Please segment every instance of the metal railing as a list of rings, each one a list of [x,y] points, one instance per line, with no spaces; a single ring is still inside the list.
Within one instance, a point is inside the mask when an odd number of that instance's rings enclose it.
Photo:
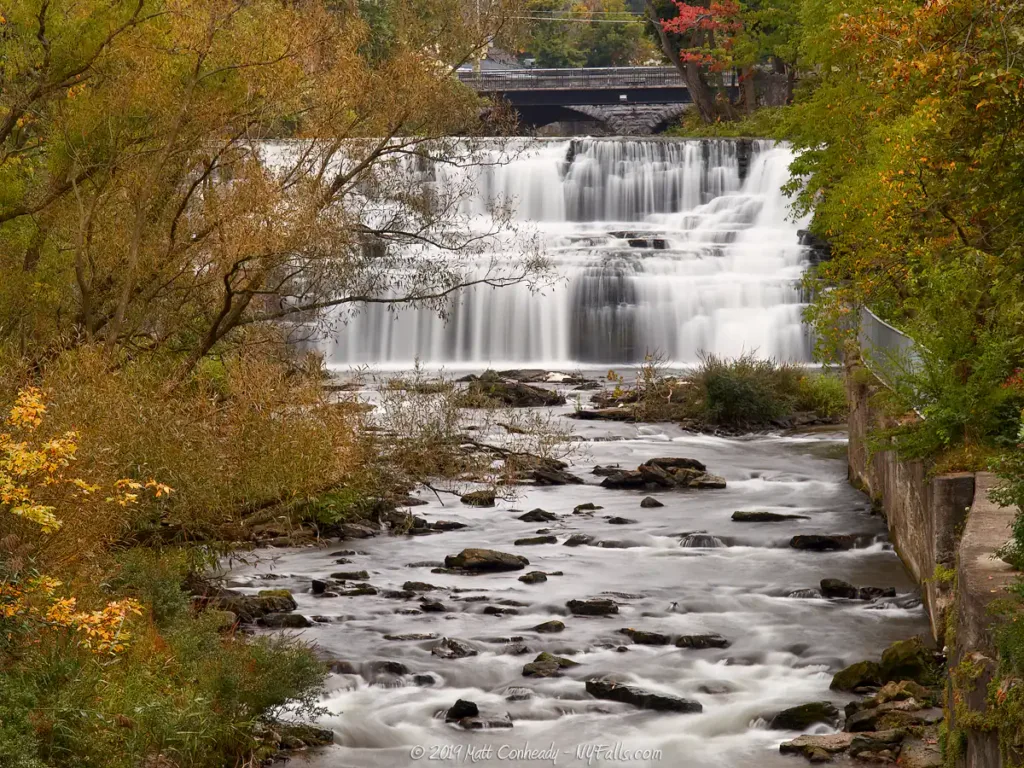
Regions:
[[[892,389],[897,389],[899,383],[910,375],[922,372],[923,364],[920,348],[916,341],[884,321],[865,307],[860,307],[858,338],[863,362],[876,377]]]
[[[578,89],[597,89],[686,87],[679,73],[674,67],[612,67],[606,68],[511,69],[475,72],[471,71],[460,71],[457,76],[464,83],[482,92],[529,90]],[[727,85],[731,85],[732,75],[724,75]]]

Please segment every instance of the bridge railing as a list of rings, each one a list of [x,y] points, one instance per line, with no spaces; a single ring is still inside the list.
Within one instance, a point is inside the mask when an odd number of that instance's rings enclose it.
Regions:
[[[497,92],[523,90],[562,89],[596,89],[685,87],[685,84],[675,67],[611,67],[605,68],[512,69],[475,72],[471,71],[462,71],[457,74],[462,82],[481,92]],[[731,75],[726,75],[727,85],[731,85]]]
[[[894,389],[909,375],[919,374],[923,367],[921,348],[915,340],[882,320],[865,307],[860,307],[858,339],[863,361],[875,376],[888,386]]]

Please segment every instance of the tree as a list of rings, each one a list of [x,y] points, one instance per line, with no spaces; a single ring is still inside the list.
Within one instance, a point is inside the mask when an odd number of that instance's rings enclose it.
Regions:
[[[644,34],[643,23],[627,9],[624,0],[586,0],[582,2],[567,2],[563,0],[532,0],[529,6],[530,20],[523,47],[536,57],[538,65],[542,67],[596,67],[625,66],[643,63],[651,57],[653,50]]]
[[[469,285],[501,286],[538,277],[545,265],[527,246],[518,257],[494,256],[509,219],[498,209],[491,230],[471,230],[459,204],[470,189],[466,183],[443,186],[429,181],[430,167],[475,163],[473,146],[451,137],[478,130],[481,103],[452,75],[457,66],[479,53],[515,13],[514,0],[485,1],[470,8],[458,0],[425,0],[388,4],[370,25],[353,4],[330,11],[318,0],[282,4],[273,0],[122,0],[118,2],[37,0],[16,5],[0,25],[5,44],[0,102],[0,307],[0,337],[42,350],[65,343],[102,343],[110,358],[154,352],[178,356],[183,374],[218,345],[245,338],[241,330],[291,319],[314,322],[328,309],[373,303],[426,305],[443,312],[451,295]]]

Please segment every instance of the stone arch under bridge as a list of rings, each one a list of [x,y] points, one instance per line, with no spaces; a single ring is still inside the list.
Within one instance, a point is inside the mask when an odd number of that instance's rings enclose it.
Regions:
[[[688,103],[669,104],[635,104],[548,106],[516,106],[522,123],[538,128],[556,122],[595,121],[604,125],[611,135],[644,136],[660,132],[676,121],[692,105]]]

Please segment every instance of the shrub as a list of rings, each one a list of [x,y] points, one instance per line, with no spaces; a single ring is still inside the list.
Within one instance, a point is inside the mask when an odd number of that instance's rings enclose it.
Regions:
[[[824,418],[832,419],[844,416],[847,411],[845,386],[841,376],[826,371],[819,373],[809,372],[797,380],[796,401],[796,409],[812,412]]]
[[[750,428],[768,425],[788,414],[794,404],[793,391],[797,373],[789,366],[781,365],[771,360],[759,360],[750,353],[733,360],[728,360],[711,355],[702,356],[701,364],[690,380],[703,391],[703,419],[711,423],[737,428]]]

